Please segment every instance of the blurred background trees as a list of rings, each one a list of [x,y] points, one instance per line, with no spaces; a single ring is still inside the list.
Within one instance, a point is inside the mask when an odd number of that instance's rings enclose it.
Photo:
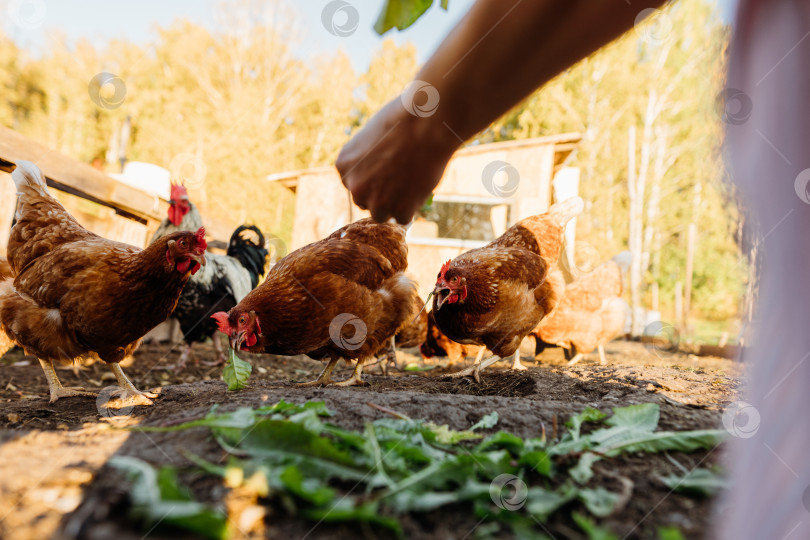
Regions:
[[[245,2],[223,9],[215,31],[181,20],[159,30],[153,42],[143,45],[114,40],[100,47],[55,36],[43,56],[31,59],[7,37],[0,34],[0,123],[85,162],[97,162],[109,172],[120,171],[119,155],[134,161],[148,161],[170,169],[190,160],[205,171],[205,181],[188,186],[205,215],[252,222],[283,239],[290,239],[293,196],[286,188],[265,182],[266,175],[286,170],[332,165],[342,145],[378,108],[397,95],[418,69],[415,47],[384,39],[365,73],[356,73],[344,52],[308,59],[299,55],[299,21],[283,2]],[[585,136],[567,164],[581,168],[580,192],[589,204],[578,224],[578,239],[586,248],[579,252],[600,261],[628,248],[630,237],[638,262],[634,268],[637,302],[643,307],[659,310],[672,322],[687,312],[706,319],[723,320],[738,315],[749,269],[738,248],[739,220],[726,187],[720,151],[722,126],[714,100],[721,90],[728,34],[713,5],[703,0],[681,0],[605,49],[557,77],[469,143],[474,144],[576,131]],[[114,73],[125,83],[126,95],[119,107],[98,107],[88,96],[88,84],[98,72]]]

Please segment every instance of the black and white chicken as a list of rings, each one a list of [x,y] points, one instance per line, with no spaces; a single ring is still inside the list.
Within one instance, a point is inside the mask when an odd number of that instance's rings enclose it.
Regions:
[[[176,368],[180,370],[184,368],[191,354],[193,343],[202,342],[211,337],[218,359],[216,364],[224,364],[226,359],[217,331],[216,321],[210,317],[213,313],[222,311],[226,312],[237,305],[244,297],[258,285],[260,278],[265,274],[265,266],[268,253],[262,232],[255,226],[242,225],[234,231],[229,242],[227,255],[207,254],[207,265],[195,274],[188,282],[171,317],[179,322],[186,344]]]

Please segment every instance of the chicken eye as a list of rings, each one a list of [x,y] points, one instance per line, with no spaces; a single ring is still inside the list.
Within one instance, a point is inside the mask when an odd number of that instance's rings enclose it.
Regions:
[[[245,317],[244,316],[239,318],[239,324],[246,324],[247,321]]]
[[[182,239],[184,240],[180,240],[179,245],[184,248],[187,247],[187,243],[186,240]]]

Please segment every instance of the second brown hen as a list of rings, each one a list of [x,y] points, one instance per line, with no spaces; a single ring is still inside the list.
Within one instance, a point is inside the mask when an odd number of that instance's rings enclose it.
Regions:
[[[370,219],[364,219],[339,229],[326,238],[296,250],[279,261],[268,273],[265,281],[250,293],[232,310],[215,314],[220,330],[228,336],[232,348],[281,355],[305,354],[315,359],[328,359],[328,364],[317,379],[304,385],[349,385],[362,384],[361,376],[364,363],[375,356],[413,316],[413,305],[419,302],[415,282],[406,276],[407,262],[407,247],[404,228],[398,225],[377,223]],[[336,384],[330,377],[339,359],[357,360],[353,376]]]
[[[512,369],[527,369],[520,364],[519,353],[520,343],[557,304],[565,286],[562,274],[556,268],[566,223],[582,211],[584,204],[581,198],[575,197],[552,206],[546,213],[523,219],[490,244],[464,253],[442,266],[434,290],[433,313],[439,329],[452,340],[464,344],[484,345],[497,356],[484,361],[478,361],[471,367],[452,375],[457,377],[471,375],[479,381],[479,372],[499,359],[514,355]]]

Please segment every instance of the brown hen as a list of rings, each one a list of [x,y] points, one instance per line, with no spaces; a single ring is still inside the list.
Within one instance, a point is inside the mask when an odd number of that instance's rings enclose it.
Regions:
[[[599,348],[600,363],[605,364],[605,357],[603,345],[619,335],[624,329],[630,308],[622,298],[624,274],[630,265],[629,252],[623,252],[595,269],[591,272],[580,277],[566,286],[564,296],[555,309],[539,323],[534,333],[542,342],[559,346],[572,351],[570,366],[581,360],[582,355]]]
[[[10,266],[6,258],[0,256],[0,296],[11,289],[13,285],[13,274]],[[2,322],[0,322],[0,357],[4,356],[5,353],[13,347],[13,342],[2,329]]]
[[[463,360],[468,356],[476,356],[479,363],[486,349],[484,346],[469,344],[463,344],[453,341],[443,334],[441,330],[436,323],[435,318],[431,310],[428,314],[426,339],[419,349],[424,358],[430,358],[436,356],[447,356],[450,360],[452,364]]]
[[[438,327],[451,340],[464,344],[484,345],[497,356],[482,362],[478,359],[473,366],[452,375],[457,377],[471,375],[478,381],[480,371],[499,359],[514,355],[512,369],[527,369],[520,364],[519,347],[521,342],[556,305],[564,289],[564,278],[556,268],[566,223],[582,211],[584,203],[578,196],[552,206],[546,213],[523,219],[509,229],[500,237],[486,246],[466,252],[442,266],[434,291],[433,312]]]
[[[122,390],[121,403],[152,404],[147,396],[136,389],[117,364],[137,348],[143,335],[166,318],[175,307],[182,289],[192,274],[205,264],[205,247],[204,231],[175,233],[162,238],[145,250],[99,237],[83,228],[48,191],[42,173],[33,163],[20,161],[12,174],[19,196],[15,224],[11,231],[8,247],[8,261],[14,278],[13,286],[0,293],[0,326],[11,340],[39,359],[48,380],[51,403],[63,397],[95,395],[81,388],[63,388],[53,368],[53,361],[72,361],[83,356],[95,356],[109,364]]]
[[[228,335],[232,348],[281,355],[305,354],[315,359],[328,359],[328,364],[317,379],[304,385],[334,384],[344,386],[361,384],[363,363],[374,357],[411,318],[414,304],[418,302],[415,282],[405,275],[407,264],[407,248],[404,228],[398,225],[377,223],[370,219],[364,219],[339,229],[326,238],[294,251],[279,261],[269,272],[264,282],[227,313],[221,312],[214,315],[222,332]],[[340,359],[357,361],[353,376],[336,384],[331,378],[332,370]]]

